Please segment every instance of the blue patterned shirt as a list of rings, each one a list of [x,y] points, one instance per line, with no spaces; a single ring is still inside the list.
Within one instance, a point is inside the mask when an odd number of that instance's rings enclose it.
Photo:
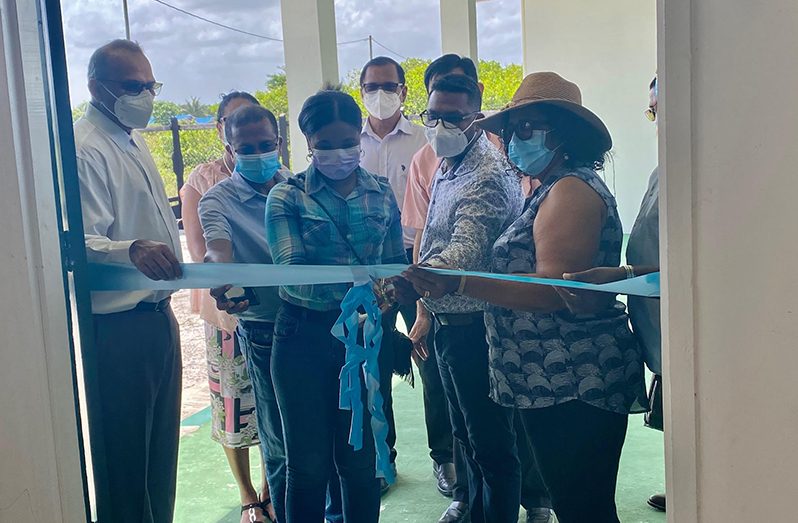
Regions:
[[[302,189],[285,182],[276,185],[269,193],[266,209],[266,239],[275,264],[296,265],[359,265],[358,257],[366,265],[385,263],[406,263],[399,209],[394,195],[386,179],[380,179],[362,168],[358,168],[356,188],[344,198],[329,186],[322,175],[312,167],[294,177]],[[280,297],[293,304],[310,309],[325,311],[337,309],[351,284],[284,286],[280,288]],[[311,197],[323,204],[323,210]],[[358,252],[355,256],[350,245]],[[340,234],[346,234],[346,241]]]
[[[491,251],[493,244],[502,232],[522,213],[524,198],[520,183],[504,156],[482,133],[456,167],[444,173],[442,163],[434,178],[428,215],[420,249],[420,261],[433,266],[441,266],[472,271],[489,271],[491,264]],[[455,295],[447,295],[437,300],[423,299],[425,306],[434,313],[461,313],[478,312],[484,310],[484,302],[473,298]]]

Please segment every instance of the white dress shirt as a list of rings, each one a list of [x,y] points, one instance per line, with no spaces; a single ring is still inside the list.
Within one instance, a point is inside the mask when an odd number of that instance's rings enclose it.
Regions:
[[[387,178],[397,200],[400,210],[403,205],[411,160],[417,151],[427,144],[423,127],[411,123],[406,117],[402,116],[393,130],[382,139],[373,130],[367,117],[361,135],[361,147],[363,154],[361,161],[361,167],[375,174]],[[415,229],[408,227],[403,227],[403,239],[405,248],[413,248]]]
[[[86,114],[75,123],[74,130],[86,248],[88,261],[98,263],[131,263],[128,250],[135,240],[150,240],[164,243],[172,248],[179,261],[183,261],[177,224],[166,195],[162,179],[144,140],[135,130],[129,134],[90,103]],[[92,311],[100,315],[133,309],[139,302],[158,302],[169,296],[170,291],[92,292]]]

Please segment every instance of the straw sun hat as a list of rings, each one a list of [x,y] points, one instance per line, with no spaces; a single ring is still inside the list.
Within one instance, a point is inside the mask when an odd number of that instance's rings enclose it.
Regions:
[[[537,72],[526,76],[508,104],[501,110],[491,115],[475,121],[481,128],[495,134],[500,135],[509,115],[513,112],[533,106],[557,108],[576,117],[575,121],[580,123],[595,136],[604,150],[610,150],[612,146],[612,141],[609,131],[599,117],[582,105],[582,99],[580,90],[578,86],[553,72]]]

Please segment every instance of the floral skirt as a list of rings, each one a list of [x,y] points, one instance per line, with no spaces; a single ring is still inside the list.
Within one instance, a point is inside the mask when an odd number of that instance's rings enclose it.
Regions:
[[[238,340],[234,333],[221,330],[206,322],[205,328],[208,370],[212,417],[211,438],[227,448],[244,448],[259,444],[255,406],[255,398],[244,357],[241,352]]]

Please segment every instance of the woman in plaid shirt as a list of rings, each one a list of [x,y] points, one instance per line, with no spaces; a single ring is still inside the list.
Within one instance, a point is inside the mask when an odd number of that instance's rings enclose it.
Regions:
[[[348,443],[351,412],[338,409],[338,376],[344,364],[345,348],[329,331],[340,314],[340,303],[351,285],[347,284],[281,286],[280,295],[283,302],[276,319],[272,360],[272,374],[284,428],[288,464],[286,512],[288,522],[323,521],[326,486],[334,465],[341,478],[345,521],[369,522],[379,520],[379,483],[375,476],[375,451],[368,412],[363,419],[363,448],[356,452]],[[390,263],[406,263],[398,206],[388,182],[360,168],[360,137],[363,116],[352,97],[338,90],[326,89],[306,100],[299,116],[299,125],[307,140],[312,164],[306,171],[272,189],[268,197],[266,215],[267,241],[275,264],[346,265]]]

